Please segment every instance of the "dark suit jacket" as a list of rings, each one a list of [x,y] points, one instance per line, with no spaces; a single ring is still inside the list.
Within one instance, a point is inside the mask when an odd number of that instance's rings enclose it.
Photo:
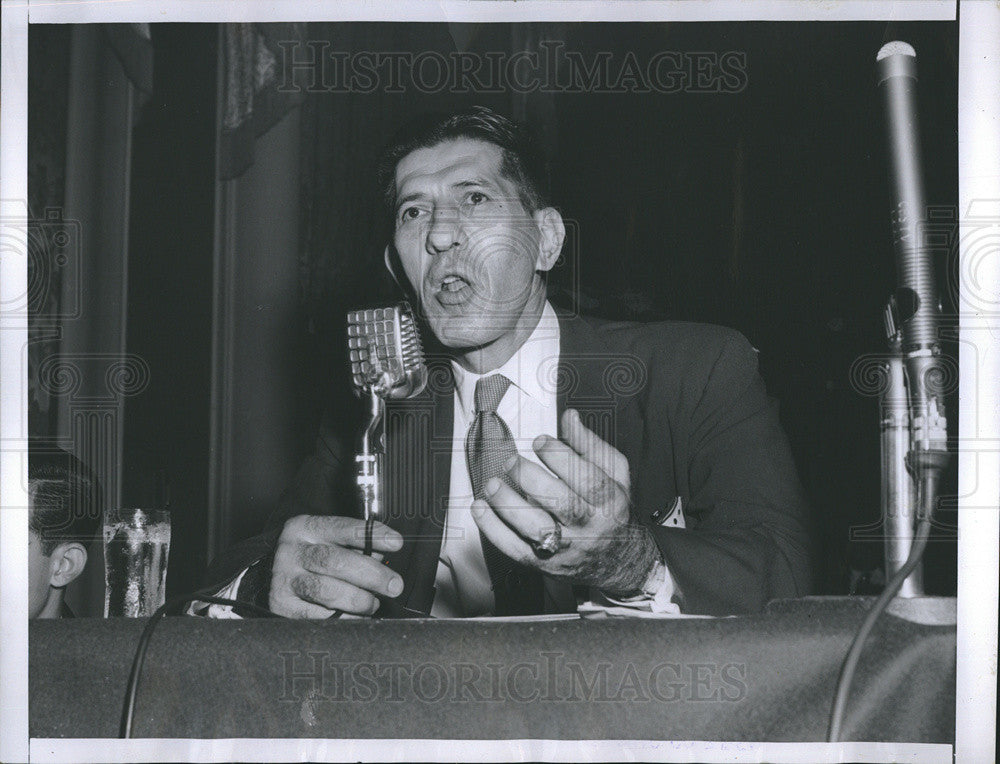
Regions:
[[[561,316],[560,359],[556,388],[559,415],[568,407],[578,409],[585,423],[627,456],[630,465],[633,517],[650,528],[676,585],[684,612],[719,615],[759,611],[769,599],[803,596],[809,592],[808,539],[803,525],[805,505],[786,438],[757,370],[756,352],[739,332],[714,326],[675,322],[640,324]],[[449,484],[453,432],[453,385],[447,358],[430,359],[430,381],[425,392],[412,400],[388,402],[387,425],[388,524],[402,533],[405,545],[386,562],[404,578],[405,588],[398,602],[415,611],[430,612]],[[240,589],[240,599],[252,597],[270,583],[269,558],[285,520],[300,514],[356,514],[353,485],[353,446],[324,426],[314,455],[304,464],[264,533],[230,549],[214,562],[209,580],[226,583],[257,560]],[[688,527],[661,527],[657,521],[680,496]]]

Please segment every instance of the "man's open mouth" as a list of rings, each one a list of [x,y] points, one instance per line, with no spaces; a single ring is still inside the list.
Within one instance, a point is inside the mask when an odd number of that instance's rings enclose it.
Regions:
[[[441,290],[447,292],[455,292],[459,291],[468,285],[468,282],[462,277],[455,275],[448,275],[442,281],[441,286]]]
[[[471,294],[471,286],[467,280],[460,276],[453,274],[449,274],[441,280],[437,297],[440,302],[445,305],[455,305],[466,301]]]

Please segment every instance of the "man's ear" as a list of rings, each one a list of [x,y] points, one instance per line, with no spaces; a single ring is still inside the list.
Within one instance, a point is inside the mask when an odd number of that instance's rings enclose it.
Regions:
[[[51,556],[50,571],[50,585],[57,588],[65,587],[79,576],[83,571],[87,562],[88,554],[85,547],[80,542],[63,542],[56,546]]]
[[[554,207],[547,207],[534,212],[533,217],[540,232],[539,252],[536,264],[536,271],[547,272],[554,266],[561,252],[565,236],[565,226],[560,213]]]
[[[402,268],[402,264],[396,251],[393,244],[389,243],[384,250],[384,263],[393,280],[409,301],[414,304],[418,302],[418,296],[409,282]]]
[[[398,259],[396,255],[395,250],[392,244],[387,244],[384,250],[384,263],[395,283],[406,292],[406,282],[405,278],[401,279],[400,275],[397,271]]]

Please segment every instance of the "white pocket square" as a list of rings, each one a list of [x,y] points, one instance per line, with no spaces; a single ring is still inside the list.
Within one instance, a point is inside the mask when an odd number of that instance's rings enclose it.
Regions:
[[[686,524],[682,506],[682,500],[679,495],[669,504],[662,509],[653,514],[652,518],[655,523],[662,527],[686,528]]]

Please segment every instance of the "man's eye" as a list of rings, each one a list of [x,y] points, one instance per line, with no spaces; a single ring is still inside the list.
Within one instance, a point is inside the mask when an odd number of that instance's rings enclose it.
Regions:
[[[474,205],[478,205],[484,203],[482,202],[488,201],[488,197],[483,193],[478,191],[474,191],[469,194],[467,198],[468,202]]]
[[[408,207],[403,210],[399,218],[404,222],[415,219],[420,216],[421,210],[416,207]]]

